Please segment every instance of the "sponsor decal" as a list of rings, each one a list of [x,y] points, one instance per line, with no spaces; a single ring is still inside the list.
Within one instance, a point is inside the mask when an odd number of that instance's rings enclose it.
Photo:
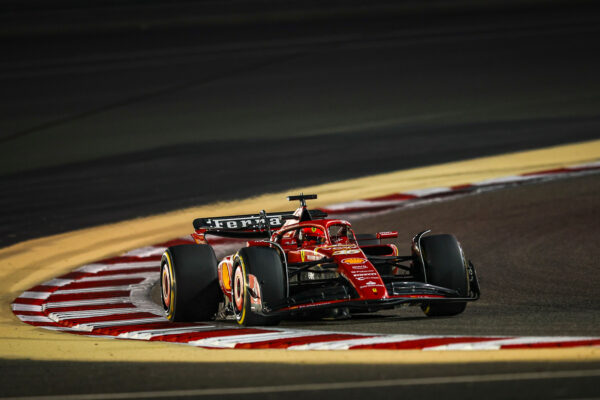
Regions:
[[[354,265],[350,267],[353,269],[351,270],[360,270],[369,268],[369,266],[365,265]],[[353,274],[355,273],[353,272],[352,272]]]
[[[324,257],[318,253],[314,251],[308,250],[301,250],[300,253],[302,262],[309,261],[314,261],[319,260]]]
[[[357,249],[353,249],[349,250],[341,250],[335,251],[331,254],[334,255],[346,255],[357,254],[361,253],[361,251]]]
[[[369,280],[374,280],[372,279],[378,280],[379,276],[376,272],[372,271],[351,271],[352,277],[353,275],[354,280],[360,281]]]
[[[331,245],[327,245],[321,246],[321,248],[326,249],[338,250],[351,249],[356,249],[356,246],[354,245],[346,245],[338,244],[335,244]]]
[[[347,258],[342,260],[342,263],[349,265],[352,265],[363,264],[367,262],[367,260],[363,258]]]
[[[215,218],[207,219],[203,222],[210,227],[217,229],[233,229],[256,228],[266,223],[265,219],[258,216],[254,217],[240,218]],[[269,224],[272,226],[282,226],[282,215],[276,215],[274,216],[268,216]]]
[[[368,283],[359,287],[359,289],[372,288],[380,287],[384,287],[384,285],[379,284],[372,282],[370,284]]]
[[[356,277],[354,278],[358,281],[362,281],[370,279],[373,279],[377,277],[375,276],[362,276],[360,277]]]

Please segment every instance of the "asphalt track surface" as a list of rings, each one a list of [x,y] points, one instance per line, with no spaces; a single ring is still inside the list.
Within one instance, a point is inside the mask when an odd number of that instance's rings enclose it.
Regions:
[[[192,27],[96,34],[2,37],[4,51],[0,74],[2,83],[0,239],[3,246],[30,238],[222,199],[241,198],[264,192],[459,159],[597,138],[600,125],[600,51],[598,11],[588,3],[560,4],[549,7],[451,13],[370,15],[362,19],[333,18],[294,24],[248,25],[204,28]],[[599,325],[597,259],[599,182],[598,175],[476,195],[356,222],[357,230],[399,229],[404,243],[422,227],[456,234],[479,271],[484,297],[458,318],[429,320],[413,308],[344,322],[285,322],[289,325],[362,331],[461,334],[597,334]],[[446,365],[354,365],[222,364],[45,362],[24,360],[1,360],[0,385],[2,396],[128,392],[434,377],[599,369],[598,363],[501,363]],[[412,381],[403,385],[322,391],[310,386],[294,392],[248,393],[244,396],[267,398],[344,397],[591,398],[600,396],[597,375],[502,376],[488,381],[474,379],[425,385]]]

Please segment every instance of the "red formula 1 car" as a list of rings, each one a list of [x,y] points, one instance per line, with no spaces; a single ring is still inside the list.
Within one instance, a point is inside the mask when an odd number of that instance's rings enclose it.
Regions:
[[[172,246],[163,253],[161,267],[162,301],[167,318],[172,321],[203,321],[218,318],[235,318],[239,325],[276,325],[282,318],[298,316],[331,317],[345,318],[354,313],[373,312],[405,304],[420,305],[427,316],[447,316],[462,313],[467,302],[479,299],[479,287],[474,267],[465,257],[456,237],[447,234],[425,236],[429,231],[418,233],[412,241],[411,255],[401,257],[395,244],[381,244],[381,239],[396,238],[398,232],[380,232],[376,234],[355,235],[348,221],[328,218],[322,210],[308,210],[305,200],[316,199],[316,195],[289,196],[287,200],[300,200],[300,207],[294,212],[289,212],[210,218],[194,219],[195,232],[192,236],[198,244]],[[207,235],[248,239],[247,246],[219,261],[206,239]]]

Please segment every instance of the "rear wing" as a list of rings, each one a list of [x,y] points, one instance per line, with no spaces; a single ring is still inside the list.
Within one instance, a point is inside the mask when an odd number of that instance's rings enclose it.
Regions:
[[[287,211],[275,213],[266,213],[266,219],[261,214],[257,214],[204,218],[198,218],[193,221],[193,225],[196,230],[202,230],[206,234],[228,237],[252,238],[259,237],[269,237],[269,229],[278,229],[282,227],[286,220],[297,219],[300,217],[295,216],[293,211]],[[322,219],[328,217],[326,212],[316,209],[314,210],[308,210],[312,219]]]

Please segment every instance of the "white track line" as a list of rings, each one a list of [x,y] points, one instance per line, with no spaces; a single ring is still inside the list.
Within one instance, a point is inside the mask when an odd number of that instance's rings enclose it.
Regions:
[[[64,301],[60,302],[48,302],[43,305],[44,309],[60,308],[65,307],[73,307],[93,305],[105,305],[124,303],[131,303],[131,299],[128,297],[112,297],[110,298],[93,299],[85,300]]]
[[[412,335],[386,335],[386,336],[362,338],[326,342],[317,342],[299,345],[291,346],[286,349],[291,350],[346,350],[353,346],[379,344],[401,342],[413,340],[418,340],[438,337],[440,336]],[[363,334],[364,336],[368,336],[368,334]]]
[[[142,330],[138,331],[126,332],[118,335],[117,337],[122,338],[142,340],[149,340],[154,337],[157,336],[173,335],[180,334],[198,332],[209,330],[217,330],[218,328],[214,325],[207,325],[203,326],[199,325],[199,326],[186,327],[184,328],[178,327],[158,329]]]
[[[90,276],[79,279],[74,282],[78,282],[76,283],[82,282],[105,281],[118,280],[122,279],[149,278],[157,278],[159,275],[157,271],[153,272],[142,272],[126,274],[103,275],[99,276]]]
[[[202,389],[158,391],[138,392],[66,395],[50,396],[5,397],[0,400],[98,400],[187,397],[238,395],[299,392],[316,392],[320,391],[362,389],[373,388],[417,386],[449,385],[471,383],[503,382],[539,380],[588,378],[600,377],[600,369],[592,369],[588,370],[571,370],[536,372],[530,372],[472,375],[445,376],[437,377],[407,378],[380,380],[353,381],[322,383],[313,383],[265,386],[243,387],[223,387]]]
[[[157,317],[153,318],[145,318],[122,320],[109,321],[97,322],[93,322],[81,324],[78,324],[74,326],[81,330],[90,331],[98,328],[107,327],[127,325],[134,325],[151,323],[156,322],[167,322],[168,320],[164,317]]]
[[[95,310],[75,311],[52,313],[50,313],[51,317],[57,321],[66,320],[88,318],[122,314],[128,314],[142,312],[152,313],[156,314],[154,310],[151,310],[134,307],[129,308],[116,308]]]
[[[266,333],[247,334],[209,338],[188,342],[189,345],[205,347],[226,348],[235,348],[236,344],[249,343],[256,343],[282,339],[289,339],[307,336],[322,335],[327,335],[332,334],[332,332],[320,331],[313,331],[290,330],[286,331],[282,331]]]
[[[146,257],[156,255],[161,255],[168,248],[164,247],[146,246],[148,247],[144,247],[132,250],[123,255],[127,256]]]
[[[406,201],[411,199],[405,199],[379,200],[364,200],[354,201],[346,203],[341,203],[337,205],[326,207],[328,210],[343,211],[346,209],[361,208],[369,208],[375,206],[381,207],[390,206],[397,206]]]
[[[99,273],[97,272],[108,270],[115,271],[113,270],[128,269],[142,268],[155,267],[160,267],[160,261],[134,261],[121,263],[109,264],[104,264],[100,263],[96,264],[89,264],[82,267],[76,270],[78,272]]]
[[[46,299],[53,293],[49,291],[43,292],[31,291],[27,291],[22,293],[19,297],[19,298],[40,299]]]
[[[53,326],[43,326],[40,328],[56,331],[75,332],[82,332],[82,330],[80,329],[65,326],[55,325]],[[104,337],[105,336],[97,335],[100,337]],[[86,335],[84,336],[88,336],[90,335]],[[56,323],[55,321],[52,322]]]
[[[433,187],[435,188],[430,188],[414,190],[410,191],[403,192],[400,194],[404,194],[413,195],[419,197],[430,196],[430,195],[446,193],[450,193],[454,191],[452,188],[448,187]]]
[[[14,312],[23,311],[34,311],[43,312],[42,307],[41,305],[37,305],[17,304],[12,304],[11,308]]]
[[[47,293],[54,295],[61,294],[59,295],[67,294],[71,294],[92,293],[96,292],[119,291],[130,291],[134,284],[129,285],[111,286],[105,286],[88,288],[74,289],[63,289],[55,291],[52,293]]]
[[[503,345],[528,344],[545,343],[562,342],[566,343],[575,341],[599,339],[596,337],[563,337],[557,336],[555,337],[525,337],[509,338],[490,341],[463,343],[456,343],[438,346],[429,347],[422,349],[427,351],[450,350],[499,350]]]
[[[546,174],[541,174],[539,175],[515,176],[511,176],[496,178],[489,179],[480,181],[474,184],[474,186],[482,186],[494,184],[515,183],[521,182],[534,179],[538,179],[543,176],[546,176]]]
[[[64,286],[73,282],[75,280],[71,279],[62,279],[56,278],[41,284],[44,286],[50,286],[57,287]]]
[[[97,273],[104,270],[109,265],[107,264],[88,264],[83,266],[76,269],[75,270],[76,272],[87,273]]]
[[[48,322],[55,323],[57,322],[53,320],[46,316],[38,316],[22,315],[18,315],[17,313],[17,317],[22,321],[29,322]]]

